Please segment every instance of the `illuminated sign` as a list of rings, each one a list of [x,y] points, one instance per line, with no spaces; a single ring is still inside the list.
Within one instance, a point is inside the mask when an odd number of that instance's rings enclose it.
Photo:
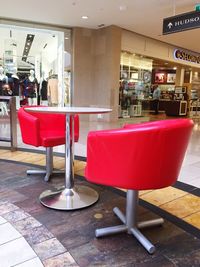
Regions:
[[[190,12],[174,16],[166,18],[163,19],[163,35],[168,34],[179,32],[187,30],[195,29],[200,27],[200,11],[194,11]]]
[[[176,49],[174,52],[174,58],[177,59],[190,62],[200,64],[200,56],[195,55],[185,51],[184,50]]]

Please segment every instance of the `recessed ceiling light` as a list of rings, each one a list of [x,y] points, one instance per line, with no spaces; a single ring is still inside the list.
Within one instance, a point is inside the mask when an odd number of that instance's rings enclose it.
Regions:
[[[70,37],[65,37],[66,40],[70,39],[68,38]]]
[[[88,16],[84,15],[83,17],[82,15],[82,19],[88,19]]]
[[[178,69],[176,68],[178,67],[173,67],[174,70]]]
[[[124,11],[127,10],[127,6],[125,5],[120,5],[119,8],[120,11]]]

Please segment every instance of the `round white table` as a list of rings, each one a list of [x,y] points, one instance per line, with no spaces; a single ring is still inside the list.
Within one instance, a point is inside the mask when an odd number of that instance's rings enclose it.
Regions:
[[[39,198],[41,203],[45,206],[53,209],[62,210],[72,210],[84,208],[89,206],[93,204],[98,200],[99,196],[97,192],[93,189],[87,186],[79,185],[74,185],[74,114],[97,114],[108,113],[112,111],[111,109],[90,107],[39,107],[30,107],[26,108],[26,111],[49,113],[66,114],[66,134],[65,157],[65,188],[58,190],[47,190],[42,193]],[[71,141],[70,140],[70,128],[72,128],[72,132]],[[71,123],[70,120],[70,115],[71,117]]]

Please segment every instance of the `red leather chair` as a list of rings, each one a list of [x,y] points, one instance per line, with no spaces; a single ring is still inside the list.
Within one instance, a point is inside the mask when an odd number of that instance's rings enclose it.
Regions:
[[[193,122],[189,119],[175,119],[131,125],[126,125],[124,128],[111,130],[93,131],[88,134],[87,145],[87,163],[85,171],[85,176],[88,181],[99,184],[127,189],[126,210],[126,216],[116,207],[112,210],[119,218],[123,224],[118,226],[97,229],[95,233],[97,237],[124,232],[134,235],[151,255],[156,249],[151,243],[138,229],[151,226],[159,225],[164,222],[162,218],[145,222],[137,222],[138,191],[142,190],[157,189],[169,186],[176,182],[178,176],[193,127]]]
[[[35,112],[28,112],[24,109],[29,106],[25,106],[20,108],[18,112],[18,116],[21,132],[23,142],[30,145],[37,147],[42,146],[46,148],[46,170],[42,171],[43,170],[28,170],[26,174],[45,174],[44,180],[48,181],[52,173],[60,173],[60,171],[53,171],[53,147],[56,146],[65,144],[65,126],[66,118],[64,114],[50,114]],[[79,118],[77,114],[74,118],[74,141],[78,143],[79,135]]]

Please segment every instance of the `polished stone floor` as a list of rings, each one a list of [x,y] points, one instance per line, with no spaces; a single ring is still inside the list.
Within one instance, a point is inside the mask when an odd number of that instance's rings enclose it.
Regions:
[[[173,187],[152,191],[140,191],[139,219],[143,220],[156,218],[160,215],[165,218],[164,226],[143,230],[143,232],[155,245],[157,249],[155,255],[149,255],[144,249],[132,236],[125,234],[96,239],[94,233],[96,228],[119,224],[119,220],[113,214],[112,209],[115,205],[124,210],[125,206],[125,198],[123,192],[100,186],[88,184],[83,177],[85,162],[75,160],[75,183],[89,185],[99,192],[100,198],[96,204],[88,208],[70,212],[58,211],[46,208],[40,204],[38,197],[44,190],[63,185],[64,181],[62,175],[52,177],[49,183],[44,182],[42,176],[26,176],[26,169],[44,166],[45,162],[44,154],[21,151],[11,152],[7,149],[0,148],[0,155],[0,267],[39,267],[43,266],[48,267],[89,267],[108,267],[112,266],[117,267],[149,267],[160,266],[164,267],[175,266],[181,267],[192,266],[200,266],[200,215],[199,188],[191,187],[186,191],[181,189],[182,183]],[[64,168],[64,157],[56,155],[55,159],[55,168]]]
[[[182,167],[179,177],[179,181],[183,182],[187,184],[195,186],[200,188],[200,119],[195,119],[195,124],[190,142]],[[118,128],[122,126],[126,123],[138,123],[146,121],[150,121],[164,119],[169,119],[174,117],[167,117],[162,113],[158,115],[146,114],[142,117],[138,117],[127,119],[119,119],[118,122],[113,123],[103,122],[101,120],[97,122],[87,121],[83,120],[84,116],[80,121],[80,137],[79,142],[75,144],[75,154],[81,156],[86,156],[86,145],[87,135],[89,131],[94,130],[109,129],[114,128]],[[9,136],[10,128],[8,120],[6,117],[0,117],[0,136]],[[21,134],[18,125],[18,148],[26,148],[35,149],[34,147],[23,144],[21,138]],[[64,146],[59,146],[53,149],[55,151],[64,153]],[[0,146],[9,146],[9,143],[1,142],[0,140]]]

